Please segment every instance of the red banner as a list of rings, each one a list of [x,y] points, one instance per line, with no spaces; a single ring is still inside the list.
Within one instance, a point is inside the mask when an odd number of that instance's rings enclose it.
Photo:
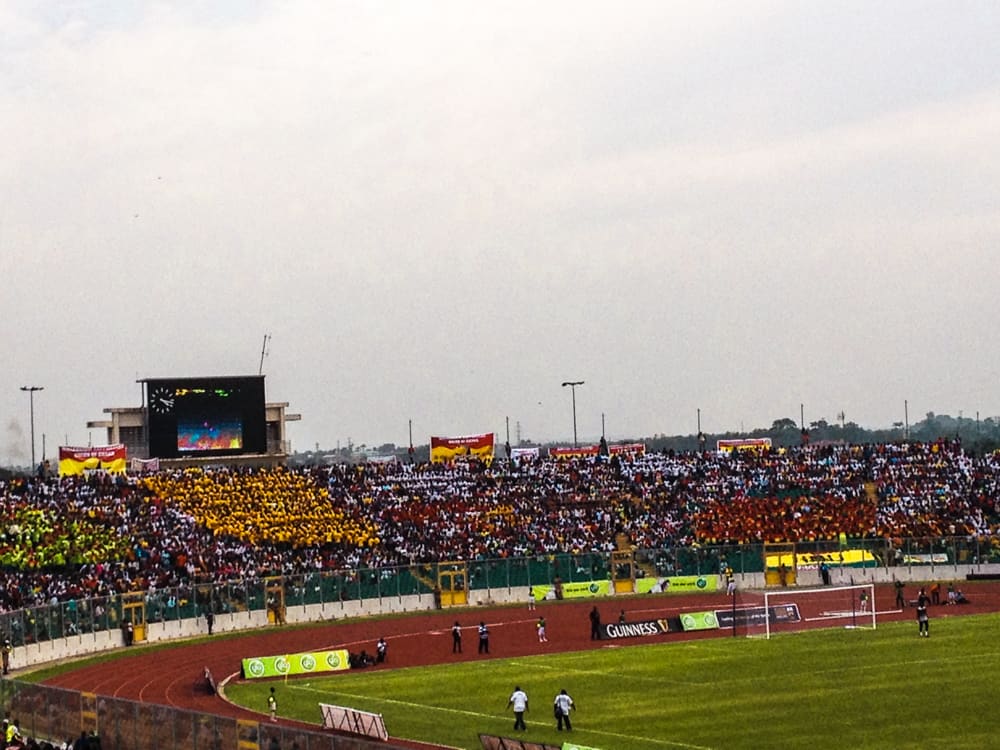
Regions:
[[[59,476],[82,474],[86,471],[102,470],[111,473],[126,473],[126,447],[122,444],[104,446],[88,447],[59,447]]]
[[[452,437],[431,437],[430,450],[430,460],[434,463],[441,463],[450,461],[461,456],[475,456],[488,461],[492,460],[494,453],[494,433],[488,433],[479,435]]]

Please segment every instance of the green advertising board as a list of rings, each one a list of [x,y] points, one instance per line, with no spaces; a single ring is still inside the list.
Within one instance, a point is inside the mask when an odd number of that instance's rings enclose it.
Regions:
[[[585,746],[567,742],[563,744],[561,750],[599,750],[601,749],[589,746]]]
[[[246,679],[298,675],[345,670],[349,668],[349,654],[347,650],[309,652],[277,656],[251,657],[242,660],[242,672]]]
[[[681,621],[682,627],[685,631],[706,630],[718,629],[720,627],[717,617],[713,611],[704,611],[702,612],[692,612],[681,615]]]
[[[636,593],[666,593],[673,592],[682,593],[714,591],[718,590],[718,577],[713,575],[702,576],[692,575],[690,576],[650,577],[639,578],[635,580]]]
[[[567,583],[562,584],[563,599],[569,599],[595,597],[607,597],[610,593],[610,585],[608,580]],[[532,596],[538,601],[555,598],[553,585],[531,587]]]
[[[692,575],[690,576],[653,577],[644,577],[635,579],[635,592],[640,594],[651,593],[666,593],[673,592],[682,593],[714,591],[718,590],[718,576],[707,575],[703,576]],[[612,594],[610,580],[598,580],[594,581],[562,583],[562,599],[568,599],[595,597],[606,597]],[[553,585],[533,585],[530,593],[536,601],[556,598]]]

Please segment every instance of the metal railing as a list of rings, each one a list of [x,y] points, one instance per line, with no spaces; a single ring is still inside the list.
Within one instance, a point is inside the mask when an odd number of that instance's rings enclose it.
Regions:
[[[62,638],[122,628],[124,603],[139,600],[144,604],[145,623],[152,624],[202,617],[209,611],[218,614],[267,610],[270,577],[195,584],[113,596],[75,599],[0,613],[0,636],[9,638],[15,647]],[[436,564],[326,571],[276,577],[283,584],[286,607],[432,594],[436,578]],[[872,557],[866,566],[944,569],[1000,563],[1000,542],[963,536],[929,539],[854,539],[845,541],[797,542],[796,553],[804,557],[812,553],[832,555],[836,567],[836,556],[842,549],[865,550]],[[565,583],[609,580],[611,563],[609,553],[580,553],[468,561],[468,589],[479,591],[550,585],[557,576]],[[663,577],[718,574],[728,566],[738,575],[765,571],[765,544],[668,547],[635,550],[637,574]]]

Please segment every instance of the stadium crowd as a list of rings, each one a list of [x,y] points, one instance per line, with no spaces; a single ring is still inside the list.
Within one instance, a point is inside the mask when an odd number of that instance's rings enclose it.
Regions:
[[[699,545],[833,539],[839,537],[889,538],[958,536],[994,540],[1000,527],[1000,455],[972,458],[955,442],[821,446],[759,452],[652,453],[604,458],[456,463],[376,463],[299,468],[176,470],[138,476],[26,477],[0,482],[0,611],[117,593],[282,574],[393,566],[448,559],[482,560],[556,553],[609,552],[622,534],[637,548],[660,549]]]

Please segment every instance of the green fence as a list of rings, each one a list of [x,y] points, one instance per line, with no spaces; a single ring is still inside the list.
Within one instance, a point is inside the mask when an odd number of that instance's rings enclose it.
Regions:
[[[286,608],[354,600],[369,600],[433,594],[437,566],[430,564],[409,566],[314,572],[278,577],[284,584]],[[861,539],[800,542],[795,545],[798,554],[833,553],[843,549],[867,550],[878,567],[941,567],[974,566],[1000,561],[1000,542],[969,537],[947,537],[928,539]],[[608,580],[610,573],[610,555],[602,553],[548,554],[514,558],[468,560],[468,587],[475,592],[550,585],[557,576],[565,583]],[[88,633],[120,629],[122,622],[122,597],[116,596],[78,599],[0,614],[0,633],[17,646]],[[202,616],[210,610],[217,614],[266,610],[268,579],[258,578],[211,584],[205,583],[161,589],[143,594],[146,623],[160,623]],[[636,575],[662,577],[715,575],[729,567],[737,574],[763,573],[766,564],[764,544],[689,546],[635,550]]]

